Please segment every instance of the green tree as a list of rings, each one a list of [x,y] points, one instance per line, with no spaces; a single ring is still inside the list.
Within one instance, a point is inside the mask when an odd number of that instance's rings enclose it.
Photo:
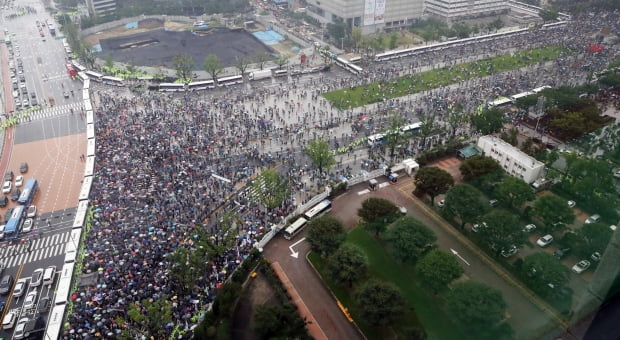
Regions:
[[[195,65],[195,63],[192,57],[188,55],[184,54],[180,54],[173,57],[173,67],[176,71],[177,77],[187,83],[191,81],[191,74],[192,70]]]
[[[461,163],[459,169],[463,177],[467,181],[469,181],[494,172],[500,170],[501,166],[492,158],[487,156],[478,155],[469,158]]]
[[[277,58],[276,58],[274,62],[278,65],[278,69],[282,69],[282,67],[286,65],[288,62],[288,57],[285,55],[281,55]]]
[[[289,193],[289,182],[285,177],[279,174],[275,168],[267,168],[262,171],[258,175],[252,182],[251,186],[253,194],[253,196],[251,196],[270,210],[274,209],[281,205],[287,197]]]
[[[140,329],[145,329],[144,335],[158,339],[166,337],[165,331],[162,325],[163,325],[173,322],[172,313],[172,302],[165,293],[159,299],[152,298],[144,299],[139,302],[130,303],[127,314],[133,322],[141,327],[131,327],[135,330],[139,332]]]
[[[556,20],[559,14],[557,10],[553,8],[548,7],[540,10],[538,14],[543,20],[545,22],[552,21]]]
[[[523,143],[520,148],[521,151],[531,156],[532,155],[534,154],[534,142],[532,137],[528,137]]]
[[[379,220],[386,218],[391,219],[387,222],[391,222],[398,213],[398,209],[396,205],[390,201],[382,198],[376,198],[372,197],[367,199],[362,202],[362,206],[358,209],[357,213],[364,221],[369,222]]]
[[[613,234],[613,231],[607,226],[601,223],[594,223],[592,224],[585,224],[577,231],[577,235],[583,240],[582,246],[575,249],[577,254],[582,258],[586,258],[595,252],[603,253],[606,249]]]
[[[344,228],[341,222],[336,218],[329,216],[323,216],[309,221],[307,228],[308,230],[307,239],[311,246],[312,250],[317,252],[323,257],[327,257],[335,252],[345,240],[346,236]]]
[[[409,217],[404,217],[395,222],[386,233],[386,239],[389,243],[393,251],[394,256],[402,262],[413,261],[417,260],[426,250],[430,248],[437,238],[433,231],[416,219]]]
[[[420,115],[420,134],[422,138],[421,145],[426,146],[426,142],[427,138],[431,136],[435,131],[436,117],[434,113],[428,113]]]
[[[372,280],[363,284],[354,294],[354,298],[362,316],[369,324],[380,326],[388,326],[393,324],[401,318],[405,312],[406,303],[399,291],[389,283]]]
[[[461,228],[463,228],[466,223],[474,223],[484,214],[485,210],[482,200],[482,193],[476,188],[468,184],[462,184],[453,187],[447,192],[445,200],[445,206],[446,210],[455,215],[461,220]]]
[[[292,303],[286,303],[282,305],[264,304],[257,306],[254,315],[252,327],[260,336],[266,339],[308,339],[307,331],[305,327],[307,322],[300,317],[297,308]]]
[[[463,125],[467,121],[468,117],[465,113],[462,112],[462,104],[455,104],[457,105],[450,106],[446,117],[446,121],[450,127],[450,135],[453,139],[455,137],[457,128]]]
[[[545,225],[545,232],[551,232],[563,229],[565,224],[573,223],[575,217],[572,211],[568,206],[566,200],[552,194],[548,194],[537,198],[533,205],[533,214],[542,220]]]
[[[270,56],[266,53],[264,52],[260,52],[262,53],[258,53],[252,57],[253,61],[257,64],[260,69],[261,70],[265,69],[264,68],[265,63],[269,60],[270,60]]]
[[[108,55],[107,54],[104,58],[104,63],[105,61],[104,67],[105,67],[109,70],[113,69],[114,65],[114,60],[113,62],[112,56]]]
[[[527,202],[535,199],[534,193],[529,185],[519,178],[513,177],[505,177],[501,183],[495,188],[495,194],[499,200],[507,206],[517,209],[519,209]]]
[[[323,173],[323,170],[328,170],[336,164],[336,162],[333,153],[329,149],[329,143],[322,139],[318,138],[310,141],[309,145],[304,149],[304,153],[308,156],[313,164],[318,168],[320,173]]]
[[[431,199],[431,205],[434,205],[434,199],[438,194],[446,192],[451,187],[454,185],[454,180],[450,173],[449,173],[444,170],[437,167],[426,167],[419,169],[414,179],[416,187],[416,191],[420,191],[429,195]]]
[[[472,122],[476,130],[480,133],[484,135],[491,134],[499,131],[503,127],[505,120],[504,115],[498,108],[492,108],[494,109],[484,110],[479,114],[471,116]]]
[[[250,64],[250,59],[246,58],[242,56],[236,56],[235,68],[237,68],[241,74],[244,80],[246,76],[246,72]]]
[[[550,254],[545,252],[539,252],[526,256],[521,267],[521,275],[525,283],[535,292],[544,297],[551,296],[559,292],[569,281],[569,269],[563,264]]]
[[[485,243],[494,248],[497,256],[503,250],[507,250],[514,246],[518,248],[525,243],[525,236],[520,225],[518,220],[511,214],[502,210],[493,210],[481,219],[488,225],[484,228],[480,228],[478,234],[479,236]]]
[[[486,328],[490,328],[494,327],[503,320],[507,305],[500,291],[496,289],[480,283],[472,281],[455,283],[452,290],[446,297],[446,301],[447,307],[456,320],[461,324],[468,329],[483,332]]]
[[[222,72],[224,68],[221,63],[219,58],[216,55],[212,54],[208,54],[203,63],[203,68],[207,73],[211,75],[213,81],[217,84],[217,79],[218,75]]]
[[[392,34],[390,34],[389,41],[389,49],[395,49],[397,46],[398,48],[398,42],[399,38],[397,33],[396,32],[392,32]]]
[[[347,285],[350,287],[356,282],[366,277],[368,270],[368,261],[364,252],[359,248],[352,244],[344,243],[331,255],[328,262],[327,269],[332,279],[336,282]]]
[[[502,131],[500,135],[500,138],[513,146],[517,146],[518,144],[518,140],[517,138],[519,133],[517,129],[513,128],[512,128],[507,131]]]
[[[387,146],[390,151],[390,158],[393,162],[397,146],[407,137],[401,134],[400,128],[404,125],[404,119],[399,115],[394,115],[390,117],[389,124],[389,129],[385,137]]]
[[[416,268],[420,274],[421,278],[436,292],[438,292],[455,279],[459,278],[463,274],[464,270],[453,255],[438,249],[434,249],[428,253],[417,263]]]
[[[355,49],[357,49],[362,41],[362,29],[359,27],[353,27],[351,31],[351,39],[354,45]]]
[[[183,247],[177,247],[168,259],[170,266],[170,273],[171,277],[180,283],[186,293],[190,292],[196,281],[201,275],[201,269],[204,268],[204,259],[199,256],[197,252],[188,249]]]

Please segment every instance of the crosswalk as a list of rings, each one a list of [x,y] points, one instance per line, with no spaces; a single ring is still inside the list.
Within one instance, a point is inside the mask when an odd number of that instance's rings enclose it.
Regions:
[[[25,123],[30,121],[43,119],[53,117],[59,116],[63,116],[71,114],[71,110],[73,110],[74,114],[78,114],[83,108],[82,106],[83,104],[78,102],[63,105],[50,107],[39,110],[33,111],[22,117],[18,118],[18,123]]]
[[[58,233],[48,236],[32,239],[30,245],[26,242],[21,243],[14,245],[10,245],[6,243],[0,246],[0,260],[5,268],[9,268],[45,259],[64,254],[66,243],[69,239],[71,232],[65,232],[63,233]]]

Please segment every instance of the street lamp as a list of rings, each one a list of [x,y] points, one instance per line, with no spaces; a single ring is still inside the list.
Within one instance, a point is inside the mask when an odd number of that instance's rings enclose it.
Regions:
[[[344,50],[344,46],[343,48],[344,41],[344,37],[341,37],[341,50],[345,51]]]

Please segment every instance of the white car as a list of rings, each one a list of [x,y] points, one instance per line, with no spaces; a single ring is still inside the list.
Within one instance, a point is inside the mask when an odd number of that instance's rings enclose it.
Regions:
[[[537,226],[533,224],[529,224],[525,226],[522,231],[525,233],[530,233],[535,230],[536,230]]]
[[[437,203],[438,207],[444,207],[445,205],[445,200],[443,199],[441,200]]]
[[[25,299],[23,304],[23,308],[26,309],[31,308],[36,305],[37,296],[38,294],[36,290],[34,290],[29,293],[28,294]]]
[[[572,272],[574,272],[576,274],[580,274],[585,271],[590,267],[590,262],[587,260],[581,260],[572,267]]]
[[[21,175],[20,175],[16,177],[15,182],[15,186],[17,187],[21,187],[23,185],[24,177]]]
[[[504,256],[502,257],[507,258],[517,253],[518,252],[518,248],[514,245],[512,245],[507,249],[503,249],[501,252],[501,256]]]
[[[13,290],[13,296],[15,297],[19,297],[23,295],[26,290],[27,286],[27,282],[26,279],[21,279],[17,281]]]
[[[471,230],[476,233],[480,231],[481,228],[486,228],[488,227],[485,221],[480,224],[475,224],[473,225]]]
[[[23,318],[18,321],[13,334],[13,339],[18,340],[24,339],[24,338],[29,335],[25,333],[26,326],[30,320],[27,318]]]
[[[27,212],[27,217],[30,218],[34,218],[36,216],[37,208],[35,205],[32,205],[28,207]]]
[[[11,181],[5,181],[3,185],[2,190],[3,194],[7,194],[11,192],[12,188],[12,184]]]
[[[596,223],[600,221],[601,217],[599,214],[593,214],[585,220],[585,224],[589,224]]]
[[[5,330],[12,328],[14,326],[17,316],[16,312],[9,312],[4,318],[2,324],[2,329]]]
[[[536,241],[537,245],[541,247],[545,247],[552,243],[554,239],[552,235],[548,234],[540,238]]]
[[[569,208],[574,208],[576,206],[576,202],[572,200],[568,200],[570,201],[567,201],[567,204]]]
[[[25,233],[31,232],[33,227],[34,222],[32,218],[27,218],[24,222],[22,226],[22,232]]]

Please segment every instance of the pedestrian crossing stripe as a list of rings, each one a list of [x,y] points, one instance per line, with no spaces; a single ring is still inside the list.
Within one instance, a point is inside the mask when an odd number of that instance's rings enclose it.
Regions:
[[[365,189],[361,191],[360,190],[357,194],[360,196],[368,193],[371,191],[369,189]]]
[[[70,232],[64,232],[66,233],[55,234],[45,237],[31,240],[30,243],[24,242],[10,247],[10,245],[0,248],[0,260],[6,269],[24,264],[34,262],[63,254],[67,242],[70,236]]]
[[[71,114],[71,109],[76,114],[83,109],[83,103],[78,102],[65,105],[46,108],[42,110],[37,110],[29,113],[27,116],[21,117],[17,119],[18,123],[26,123],[31,121],[36,120],[58,116],[63,116]]]

